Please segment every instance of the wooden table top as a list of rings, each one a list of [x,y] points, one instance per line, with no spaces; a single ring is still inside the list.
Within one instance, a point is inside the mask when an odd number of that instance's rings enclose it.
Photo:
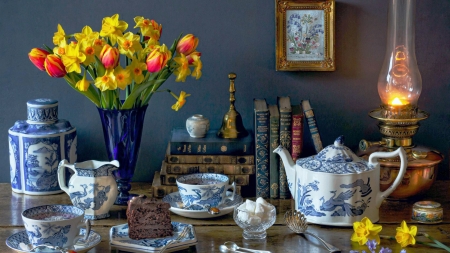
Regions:
[[[235,224],[231,213],[223,216],[210,219],[195,219],[187,218],[171,213],[171,219],[175,221],[194,225],[196,235],[198,240],[197,244],[179,252],[220,252],[218,247],[226,241],[233,241],[242,247],[286,253],[295,252],[316,253],[329,252],[314,237],[298,235],[290,231],[288,227],[284,225],[283,216],[286,211],[291,208],[292,200],[271,200],[272,204],[277,205],[277,218],[275,224],[267,230],[267,239],[261,242],[250,242],[243,239],[242,234],[242,229]],[[401,221],[405,220],[409,225],[413,224],[417,226],[419,231],[427,233],[446,245],[450,245],[450,202],[448,197],[450,192],[450,181],[436,181],[432,187],[421,196],[417,196],[411,199],[402,201],[396,200],[385,200],[380,207],[380,221],[377,223],[383,226],[381,234],[395,236],[396,228],[400,226]],[[5,244],[5,240],[13,234],[24,230],[21,214],[23,210],[36,206],[50,204],[72,204],[67,194],[63,193],[55,195],[35,196],[13,193],[10,184],[0,182],[0,237],[3,241],[0,245],[0,252],[14,252]],[[309,224],[308,231],[319,235],[326,241],[346,252],[353,250],[369,250],[365,247],[349,241],[354,229],[350,227],[337,227]],[[105,219],[92,221],[92,229],[101,235],[102,241],[94,248],[88,253],[101,252],[116,252],[109,246],[109,233],[111,226],[126,223],[126,206],[113,206],[110,212],[111,217]],[[435,225],[422,224],[411,221],[411,213],[413,204],[420,200],[431,200],[441,203],[444,209],[444,222]],[[151,183],[132,183],[131,193],[151,195]],[[439,252],[447,252],[443,250],[423,245],[417,245],[406,247],[408,253]],[[394,240],[382,239],[380,247],[390,247],[394,253],[400,252],[401,248]],[[427,242],[425,237],[416,237],[417,240]]]

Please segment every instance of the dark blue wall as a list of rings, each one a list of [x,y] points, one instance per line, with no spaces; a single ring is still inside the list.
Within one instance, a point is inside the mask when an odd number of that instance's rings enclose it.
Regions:
[[[0,182],[9,182],[9,165],[7,133],[16,120],[26,119],[26,101],[34,98],[47,97],[59,100],[59,116],[70,121],[78,130],[78,160],[107,160],[98,112],[91,102],[70,88],[64,80],[51,78],[34,67],[28,59],[27,55],[31,48],[52,44],[52,37],[59,22],[67,33],[79,32],[86,24],[99,31],[103,17],[119,13],[121,18],[134,27],[134,16],[142,16],[153,19],[163,25],[162,42],[169,44],[181,33],[193,33],[201,39],[198,50],[202,52],[203,76],[198,82],[190,78],[184,83],[175,83],[173,77],[162,86],[178,92],[182,89],[193,95],[179,113],[171,110],[173,99],[166,93],[157,94],[150,103],[146,118],[141,151],[134,181],[151,181],[155,171],[160,169],[171,128],[184,126],[186,118],[199,112],[211,120],[211,128],[219,128],[223,116],[229,105],[228,81],[227,74],[234,71],[237,75],[236,84],[236,108],[243,115],[245,127],[252,127],[253,107],[253,98],[266,98],[269,103],[275,103],[277,96],[289,95],[293,103],[298,103],[303,99],[310,99],[316,114],[324,145],[329,145],[341,134],[345,135],[347,145],[355,150],[360,139],[379,140],[381,136],[375,121],[368,116],[368,112],[378,107],[380,103],[376,86],[379,72],[385,54],[388,0],[336,0],[336,72],[275,72],[275,13],[273,0],[235,0],[213,1],[200,0],[178,1],[173,0],[117,1],[102,0],[90,1],[49,1],[0,1],[0,82],[2,87],[0,137],[3,142],[0,158]],[[417,0],[416,54],[423,81],[423,90],[419,103],[420,108],[430,113],[430,118],[422,122],[418,133],[414,139],[416,143],[434,148],[446,156],[439,168],[439,179],[449,179],[450,117],[449,111],[450,81],[450,0]],[[313,154],[313,146],[306,130],[304,149],[304,156]]]

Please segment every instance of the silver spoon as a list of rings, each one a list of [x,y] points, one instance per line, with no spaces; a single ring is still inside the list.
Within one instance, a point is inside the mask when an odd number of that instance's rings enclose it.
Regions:
[[[250,252],[261,253],[272,253],[269,251],[261,250],[257,250],[245,248],[239,247],[236,243],[229,241],[228,241],[223,244],[224,248],[225,246],[229,251],[234,252],[239,252],[236,250],[242,249]]]
[[[246,252],[241,251],[237,251],[228,249],[225,245],[220,245],[219,248],[220,251],[226,253],[231,252],[244,253]]]
[[[338,248],[328,243],[318,236],[312,233],[306,231],[308,226],[306,218],[301,212],[294,210],[289,210],[285,213],[284,218],[284,220],[287,226],[294,232],[298,234],[307,234],[312,236],[319,240],[327,249],[330,252],[340,252],[342,251]]]

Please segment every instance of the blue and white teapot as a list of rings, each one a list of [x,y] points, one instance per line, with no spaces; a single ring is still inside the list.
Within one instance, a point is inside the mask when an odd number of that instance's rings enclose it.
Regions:
[[[344,146],[344,137],[340,135],[332,145],[328,146],[314,156],[298,159],[295,164],[288,151],[280,145],[274,152],[279,154],[282,159],[286,172],[289,189],[295,200],[295,209],[303,213],[310,223],[337,226],[352,226],[354,222],[367,217],[373,222],[379,221],[379,208],[383,200],[392,193],[401,182],[406,171],[407,163],[406,151],[401,147],[392,152],[372,152],[367,162],[354,154],[348,147]],[[401,163],[399,173],[391,187],[380,193],[380,166],[376,158],[387,158],[399,156]]]

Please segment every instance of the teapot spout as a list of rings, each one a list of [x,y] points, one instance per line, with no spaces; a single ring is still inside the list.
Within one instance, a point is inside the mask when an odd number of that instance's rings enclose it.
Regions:
[[[278,154],[281,157],[286,173],[288,179],[290,178],[294,180],[295,183],[296,178],[295,167],[295,163],[292,158],[289,152],[281,145],[279,145],[273,152]],[[291,189],[291,188],[293,184],[289,184],[289,189],[294,196],[295,190],[296,189]]]

